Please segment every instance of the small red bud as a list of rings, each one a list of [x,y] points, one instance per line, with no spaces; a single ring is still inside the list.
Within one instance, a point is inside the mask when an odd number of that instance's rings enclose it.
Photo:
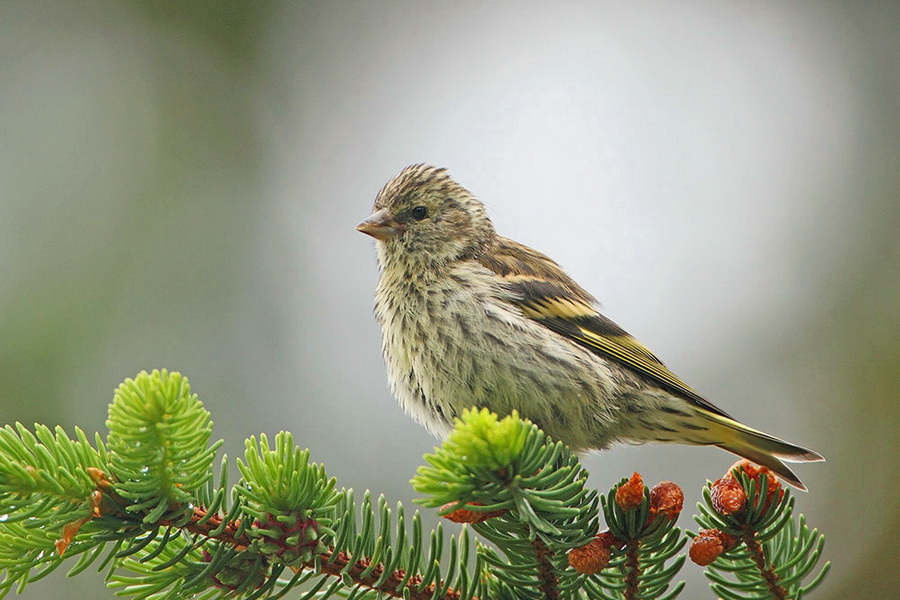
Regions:
[[[679,515],[683,507],[684,497],[683,492],[679,486],[673,482],[665,481],[657,484],[650,491],[651,510],[649,520],[652,521],[657,514],[663,514],[671,520],[676,519]]]
[[[84,523],[90,520],[90,517],[84,517],[75,521],[67,523],[62,527],[61,537],[54,542],[54,546],[61,557],[65,552]]]
[[[777,476],[767,467],[758,465],[746,459],[742,459],[733,464],[726,473],[724,479],[736,480],[734,473],[735,470],[743,471],[749,478],[759,483],[760,477],[763,473],[767,476],[766,505],[767,507],[780,501],[784,495],[784,490]]]
[[[629,480],[617,488],[615,495],[615,500],[617,505],[623,510],[634,510],[640,507],[644,497],[644,486],[642,478],[640,474],[635,472]]]
[[[585,574],[596,574],[605,568],[608,564],[610,560],[610,547],[606,543],[601,533],[590,542],[584,546],[570,550],[568,557],[568,562],[570,566],[580,573]]]
[[[442,517],[456,523],[479,523],[484,522],[492,518],[505,514],[506,510],[504,509],[492,511],[476,511],[464,508],[458,508]],[[448,508],[454,503],[449,503],[441,507],[441,511]],[[474,502],[468,506],[483,506],[480,503]]]
[[[689,555],[692,561],[701,566],[706,566],[712,563],[721,555],[737,546],[739,539],[723,532],[717,529],[709,529],[705,530],[701,530],[692,542],[689,551]]]
[[[737,513],[745,508],[747,501],[747,497],[745,491],[735,479],[731,478],[720,478],[715,481],[711,487],[711,499],[714,509],[719,513],[723,515],[732,515]]]

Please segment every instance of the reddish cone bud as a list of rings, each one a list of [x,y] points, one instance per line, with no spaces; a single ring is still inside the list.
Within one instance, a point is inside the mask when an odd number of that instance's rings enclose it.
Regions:
[[[766,474],[767,478],[766,503],[767,507],[774,502],[779,502],[784,495],[784,491],[778,477],[767,467],[758,465],[746,459],[743,459],[733,464],[728,470],[724,478],[735,480],[734,471],[735,469],[743,471],[749,478],[754,480],[758,483],[762,474]]]
[[[93,483],[98,484],[105,481],[109,481],[106,475],[101,469],[94,467],[87,467],[85,470],[93,482]]]
[[[650,499],[651,505],[650,520],[652,521],[657,514],[663,514],[671,520],[676,519],[683,508],[684,496],[683,492],[677,484],[667,481],[656,484],[650,491]]]
[[[640,474],[635,472],[629,480],[623,484],[616,490],[615,497],[616,504],[623,510],[634,510],[640,507],[644,497],[644,486],[642,478]]]
[[[767,476],[767,505],[770,505],[773,501],[777,502],[781,500],[784,495],[784,491],[778,477],[768,469],[764,469]]]
[[[610,547],[604,542],[603,534],[599,534],[596,538],[584,546],[572,549],[568,555],[568,562],[570,566],[580,573],[585,574],[596,574],[605,568],[608,564],[610,560]]]
[[[707,530],[701,530],[692,542],[689,551],[689,556],[693,562],[701,566],[706,566],[712,563],[721,555],[737,546],[739,539],[729,535],[717,529],[709,529]]]
[[[506,510],[484,511],[475,511],[464,508],[460,508],[442,516],[455,523],[479,523],[484,522],[492,518],[505,514]],[[440,510],[446,509],[453,505],[452,502],[442,506]],[[474,502],[468,506],[483,506],[480,503]]]
[[[68,523],[63,526],[61,537],[54,542],[55,547],[59,555],[63,555],[84,523],[90,520],[90,517],[84,517],[82,518]]]
[[[711,499],[714,509],[719,513],[723,515],[732,515],[737,513],[745,508],[747,501],[747,497],[745,491],[735,479],[731,478],[720,478],[715,481],[711,487]]]

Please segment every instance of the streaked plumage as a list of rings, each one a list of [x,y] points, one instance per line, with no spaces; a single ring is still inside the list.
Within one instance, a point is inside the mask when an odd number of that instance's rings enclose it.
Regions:
[[[376,294],[376,316],[382,327],[384,354],[393,391],[404,409],[435,435],[445,435],[463,409],[473,406],[486,407],[503,415],[515,410],[576,451],[603,449],[614,443],[670,442],[718,446],[770,468],[798,488],[806,488],[782,461],[822,461],[820,455],[740,424],[689,387],[633,337],[599,312],[597,301],[547,256],[497,234],[480,201],[449,177],[445,169],[416,164],[403,170],[378,193],[373,214],[357,228],[375,238],[381,275]]]

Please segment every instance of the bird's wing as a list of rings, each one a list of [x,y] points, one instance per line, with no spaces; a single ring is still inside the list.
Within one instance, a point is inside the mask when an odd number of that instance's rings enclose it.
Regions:
[[[614,361],[651,380],[664,389],[686,399],[712,413],[730,418],[728,414],[706,400],[673,373],[653,354],[637,340],[615,323],[599,312],[596,300],[570,277],[550,258],[532,249],[505,238],[499,238],[494,247],[478,259],[481,264],[502,278],[505,286],[512,292],[512,300],[525,316],[602,357]]]

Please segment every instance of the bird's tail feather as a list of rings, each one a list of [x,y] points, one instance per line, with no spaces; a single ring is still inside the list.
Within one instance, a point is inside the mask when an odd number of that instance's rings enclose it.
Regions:
[[[706,418],[710,437],[716,440],[713,444],[758,464],[770,468],[773,472],[798,489],[806,491],[806,487],[788,466],[783,462],[808,462],[825,461],[824,457],[816,452],[787,442],[765,433],[746,426],[730,418],[704,411],[703,416]]]

